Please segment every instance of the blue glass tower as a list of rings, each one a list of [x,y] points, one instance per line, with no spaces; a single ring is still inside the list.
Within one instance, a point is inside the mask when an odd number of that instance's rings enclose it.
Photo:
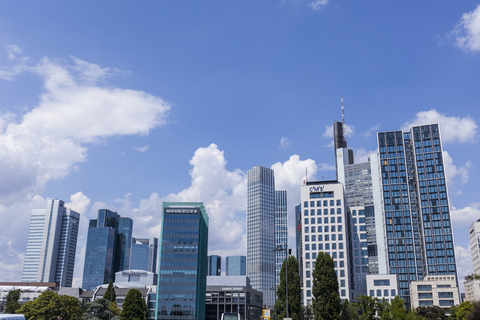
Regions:
[[[264,303],[267,307],[273,309],[274,301],[274,290],[269,290],[275,286],[275,261],[273,249],[275,248],[275,192],[274,171],[257,165],[248,171],[247,195],[247,275],[251,281],[252,288],[263,293]]]
[[[275,249],[279,246],[284,246],[288,242],[287,219],[287,190],[276,190],[275,193]],[[286,257],[286,251],[275,251],[275,271],[276,285],[278,286],[280,282],[280,271],[283,263]]]
[[[246,274],[246,256],[229,256],[227,257],[226,258],[226,275],[229,276],[245,276]]]
[[[158,270],[157,301],[156,306],[155,319],[182,320],[197,320],[205,318],[205,307],[207,264],[208,234],[208,218],[203,203],[179,203],[163,203]]]
[[[84,271],[82,285],[83,289],[91,290],[114,279],[115,272],[121,271],[129,269],[130,256],[131,252],[133,221],[129,218],[123,218],[115,212],[105,209],[98,210],[98,218],[90,220],[87,238],[87,243],[85,255]]]
[[[130,270],[144,270],[156,273],[157,271],[156,267],[158,246],[158,238],[143,239],[137,238],[132,238],[132,245],[130,263]]]
[[[220,276],[221,274],[221,257],[217,255],[210,255],[212,256],[208,256],[208,276]]]

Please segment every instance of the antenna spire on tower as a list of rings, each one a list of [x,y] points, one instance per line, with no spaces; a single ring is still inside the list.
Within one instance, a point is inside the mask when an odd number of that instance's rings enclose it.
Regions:
[[[342,117],[342,121],[343,125],[342,123],[343,135],[343,141],[346,142],[346,133],[345,120],[344,109],[343,98],[343,94],[341,97],[341,103]]]

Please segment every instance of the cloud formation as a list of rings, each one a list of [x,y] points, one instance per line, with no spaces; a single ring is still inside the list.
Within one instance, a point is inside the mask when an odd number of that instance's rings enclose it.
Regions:
[[[460,22],[456,25],[455,29],[447,35],[454,38],[454,44],[467,52],[480,52],[480,4],[472,11],[463,14]]]
[[[142,147],[135,147],[134,149],[141,153],[145,153],[150,148],[148,144]]]
[[[430,111],[419,111],[414,119],[405,123],[401,129],[407,131],[413,126],[432,124],[437,123],[440,125],[440,130],[443,143],[455,142],[464,143],[468,141],[472,141],[476,138],[478,126],[475,120],[468,116],[462,117],[448,116],[438,112],[434,109],[431,109]]]
[[[315,0],[311,2],[310,5],[311,8],[318,11],[322,9],[322,8],[328,4],[328,0]]]
[[[290,146],[291,142],[287,137],[282,137],[280,141],[280,144],[279,149],[284,150],[285,150]]]
[[[462,226],[470,226],[473,222],[478,220],[480,217],[480,202],[475,202],[477,203],[472,203],[466,207],[457,209],[456,207],[452,206],[451,213],[452,217],[452,221],[455,227]]]

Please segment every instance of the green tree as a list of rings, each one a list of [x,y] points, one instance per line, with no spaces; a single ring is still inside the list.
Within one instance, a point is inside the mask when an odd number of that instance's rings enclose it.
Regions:
[[[312,293],[314,298],[313,301],[313,307],[315,319],[330,320],[335,320],[339,319],[341,308],[341,300],[339,294],[339,286],[337,276],[334,269],[334,262],[330,255],[323,252],[318,252],[313,273],[313,284]]]
[[[19,289],[15,289],[17,290],[10,290],[6,296],[6,303],[4,312],[8,314],[8,313],[13,314],[21,307],[20,303],[17,301],[21,298],[20,297],[22,291]]]
[[[289,317],[295,320],[300,320],[302,316],[302,312],[300,299],[301,295],[301,289],[299,271],[299,262],[294,256],[290,256],[284,260],[280,273],[280,283],[277,289],[277,298],[275,308],[274,308],[277,313],[277,319],[282,319],[286,317],[286,276],[285,278],[287,262],[288,264],[288,309]]]
[[[147,313],[147,309],[145,301],[140,291],[136,289],[130,289],[127,294],[124,301],[122,306],[122,310],[120,316],[122,320],[142,320],[146,319]]]
[[[423,306],[416,308],[416,315],[422,317],[426,320],[447,320],[448,318],[446,315],[444,310],[437,306]]]
[[[109,284],[106,291],[105,292],[103,298],[111,303],[109,305],[110,310],[115,313],[115,310],[117,306],[116,303],[116,293],[113,284],[113,280],[110,280]]]
[[[108,320],[110,316],[110,320],[118,320],[121,318],[118,316],[113,314],[109,307],[110,302],[102,298],[100,298],[85,304],[85,308],[86,310],[83,315],[83,319],[88,320]]]
[[[302,320],[315,320],[313,313],[313,308],[311,304],[309,304],[305,307],[302,307]]]
[[[75,298],[67,296],[59,296],[56,292],[50,291],[45,291],[36,299],[28,301],[17,310],[17,313],[25,315],[25,318],[30,320],[37,319],[56,319],[59,315],[65,320],[78,320],[82,319],[81,314],[80,302]]]
[[[455,307],[450,308],[449,313],[450,311],[450,319],[455,320],[466,320],[468,316],[474,308],[474,304],[469,301],[466,301]]]
[[[377,305],[378,299],[373,297],[360,295],[357,299],[360,312],[360,319],[363,320],[371,320],[375,319],[378,310],[378,306]]]
[[[399,296],[396,296],[391,302],[391,315],[392,319],[399,320],[406,320],[407,318],[407,313],[405,309],[404,302]]]
[[[383,300],[378,301],[376,306],[378,318],[381,320],[392,320],[397,319],[392,317],[392,305],[385,299],[381,299]]]
[[[341,306],[340,320],[357,320],[359,319],[358,310],[355,304],[351,304],[348,300],[349,299],[345,299]]]

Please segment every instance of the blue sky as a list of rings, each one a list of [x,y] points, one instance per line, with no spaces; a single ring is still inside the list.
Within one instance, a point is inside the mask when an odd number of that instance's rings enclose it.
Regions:
[[[168,1],[163,2],[91,1],[52,1],[0,1],[0,215],[4,223],[0,235],[0,281],[20,281],[31,209],[45,207],[44,198],[60,198],[82,214],[74,284],[81,284],[88,219],[95,217],[97,209],[107,207],[134,219],[134,236],[159,236],[161,201],[204,201],[210,216],[210,254],[245,254],[246,171],[256,165],[275,168],[277,188],[289,189],[290,215],[290,245],[294,246],[293,207],[299,200],[299,188],[307,167],[311,178],[334,179],[334,160],[329,126],[336,120],[341,120],[340,97],[344,95],[349,146],[355,150],[357,160],[365,159],[376,147],[375,132],[400,129],[412,124],[440,122],[448,160],[447,169],[460,276],[472,271],[466,230],[480,215],[478,196],[478,132],[480,88],[480,1],[347,1],[330,0],[262,1]]]

